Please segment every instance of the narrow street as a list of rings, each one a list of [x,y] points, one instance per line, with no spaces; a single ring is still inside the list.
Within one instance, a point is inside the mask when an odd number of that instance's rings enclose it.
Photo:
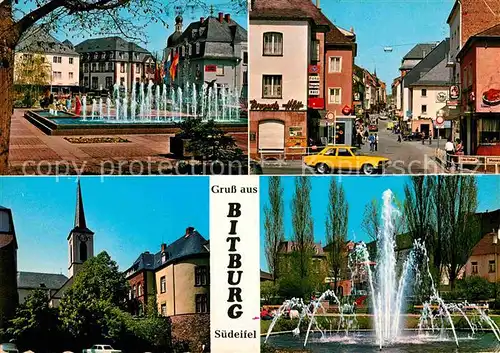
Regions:
[[[424,145],[419,141],[407,141],[397,142],[397,135],[387,128],[387,124],[388,120],[379,120],[378,126],[379,128],[379,140],[378,151],[374,152],[370,152],[368,143],[364,144],[361,149],[362,153],[367,155],[371,154],[386,157],[391,160],[391,165],[385,170],[385,174],[427,174],[442,173],[446,172],[444,168],[434,160],[434,151],[438,144],[438,140],[433,140],[430,146],[427,139]],[[314,170],[303,165],[302,161],[269,161],[262,165],[263,174],[269,175],[284,174],[292,175],[303,174],[314,174]],[[441,140],[439,145],[444,146],[445,141]]]

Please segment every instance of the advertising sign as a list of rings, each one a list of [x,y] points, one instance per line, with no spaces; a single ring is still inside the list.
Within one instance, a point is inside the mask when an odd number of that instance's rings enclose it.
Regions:
[[[477,112],[500,112],[500,83],[493,87],[484,85],[478,82],[477,85],[478,92],[478,96],[480,95],[476,101],[477,106],[476,108]]]
[[[460,97],[460,86],[457,84],[453,84],[455,85],[451,85],[449,91],[449,96],[450,100],[458,100]]]
[[[309,95],[311,95],[316,96],[320,94],[320,93],[319,89],[309,89]]]
[[[317,65],[309,65],[309,73],[312,74],[319,74],[320,72],[320,67]]]

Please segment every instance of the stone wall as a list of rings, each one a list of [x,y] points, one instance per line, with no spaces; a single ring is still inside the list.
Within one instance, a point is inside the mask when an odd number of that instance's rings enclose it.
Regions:
[[[190,353],[201,353],[203,344],[210,346],[210,313],[204,314],[191,314],[172,316],[170,317],[172,328],[171,327],[172,335],[173,344],[180,344],[185,343],[188,345]]]

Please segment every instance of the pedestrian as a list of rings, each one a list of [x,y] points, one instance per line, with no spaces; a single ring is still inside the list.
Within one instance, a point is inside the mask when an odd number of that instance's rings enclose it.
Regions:
[[[456,150],[455,154],[458,155],[464,155],[464,147],[461,140],[460,139],[456,139]]]
[[[429,145],[432,145],[432,135],[433,134],[429,133]]]
[[[375,138],[373,134],[372,133],[369,137],[370,151],[371,152],[375,151],[374,150]]]
[[[446,157],[446,167],[448,170],[451,166],[453,155],[455,151],[455,147],[451,139],[452,138],[449,138],[445,145]]]
[[[374,145],[375,151],[378,151],[379,135],[377,134],[375,134],[375,138]]]
[[[81,114],[81,107],[82,107],[80,99],[78,95],[77,95],[75,99],[75,115],[78,116]]]
[[[424,132],[421,132],[421,135],[422,145],[426,144],[425,143],[425,138],[426,136]]]
[[[67,98],[66,101],[66,111],[69,112],[71,111],[72,101],[72,97],[71,93],[70,93]]]

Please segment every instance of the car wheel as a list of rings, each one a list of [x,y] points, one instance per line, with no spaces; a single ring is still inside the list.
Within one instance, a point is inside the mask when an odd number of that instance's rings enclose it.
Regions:
[[[366,175],[372,175],[375,171],[373,165],[369,164],[364,164],[362,168],[362,172]]]
[[[320,163],[316,165],[315,168],[316,173],[321,174],[328,174],[330,172],[330,168],[325,164],[324,163]]]

